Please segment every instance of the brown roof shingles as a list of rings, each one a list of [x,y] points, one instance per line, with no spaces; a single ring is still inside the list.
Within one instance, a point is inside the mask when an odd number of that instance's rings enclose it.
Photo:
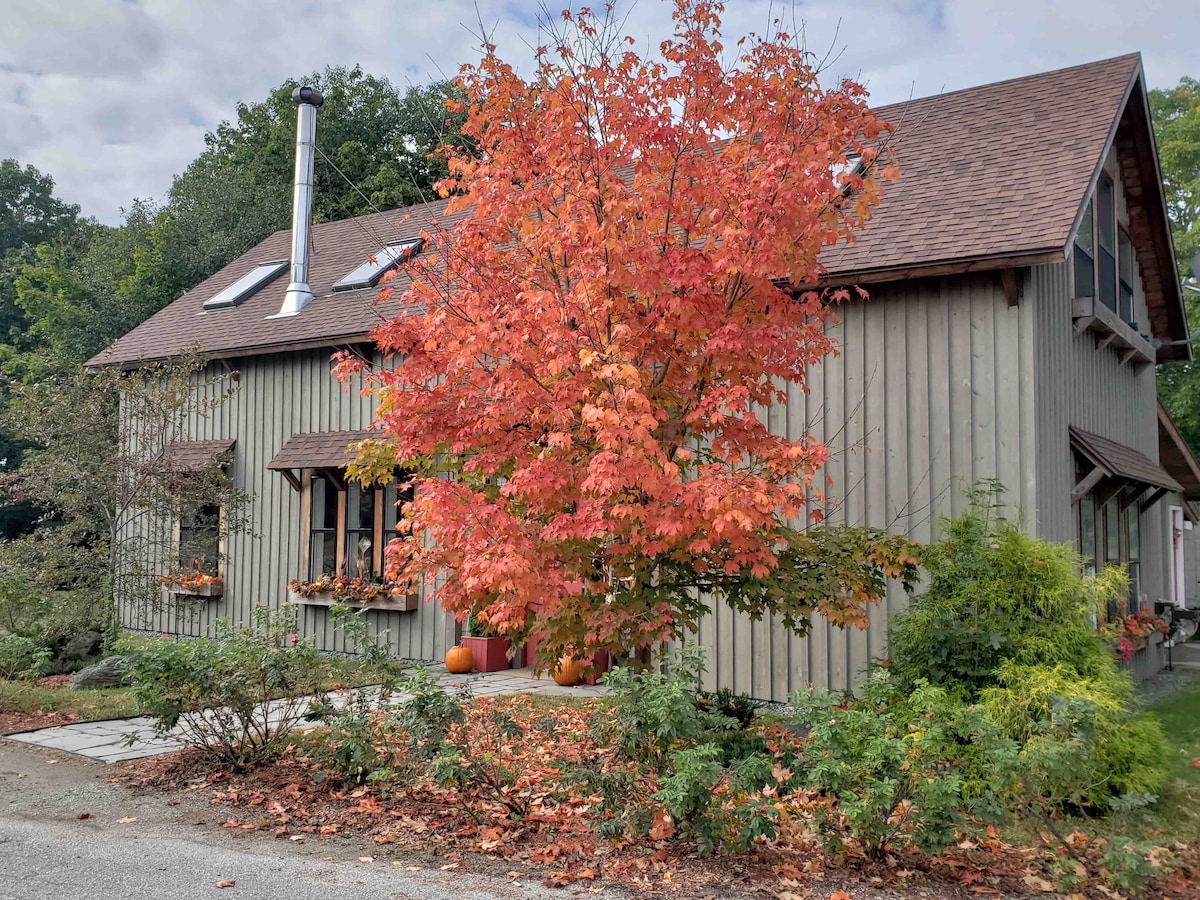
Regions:
[[[362,339],[372,327],[401,310],[399,302],[377,303],[378,287],[333,293],[333,284],[388,244],[411,238],[451,220],[445,218],[446,200],[313,226],[309,284],[315,298],[296,316],[276,319],[268,318],[279,311],[290,279],[288,270],[234,308],[204,311],[203,303],[259,263],[288,258],[290,251],[290,231],[279,231],[189,291],[90,360],[89,366],[124,365],[171,357],[193,349],[215,358],[303,346],[330,346],[346,340]],[[391,284],[397,296],[407,288],[408,280],[402,265]]]
[[[1063,252],[1093,174],[1107,146],[1122,101],[1140,64],[1135,54],[1058,71],[1011,80],[880,108],[877,113],[896,128],[892,141],[902,175],[897,182],[885,185],[885,197],[857,242],[830,247],[820,258],[831,276],[927,266],[970,258],[1012,257]]]
[[[343,468],[355,458],[348,448],[351,443],[369,438],[372,432],[364,431],[344,431],[340,432],[298,433],[289,438],[268,464],[267,469],[282,470],[312,468]]]
[[[1163,468],[1135,449],[1070,425],[1069,433],[1072,446],[1111,477],[1126,479],[1175,491],[1183,491],[1181,485]]]
[[[1112,135],[1123,100],[1140,68],[1139,56],[1131,55],[880,108],[879,115],[897,128],[892,142],[902,171],[899,181],[886,185],[883,201],[857,242],[829,247],[820,258],[831,280],[864,281],[914,276],[944,263],[966,270],[977,260],[984,269],[988,261],[1062,257],[1091,182]],[[279,231],[95,356],[88,365],[132,365],[196,349],[214,358],[336,344],[364,338],[371,327],[402,309],[396,301],[376,304],[376,288],[333,294],[332,285],[388,242],[409,238],[445,219],[445,200],[429,204],[319,225],[313,229],[310,283],[315,298],[297,317],[269,319],[280,308],[289,278],[285,273],[234,309],[202,312],[203,302],[260,262],[288,257],[290,232]],[[409,285],[403,266],[392,285],[396,297]]]

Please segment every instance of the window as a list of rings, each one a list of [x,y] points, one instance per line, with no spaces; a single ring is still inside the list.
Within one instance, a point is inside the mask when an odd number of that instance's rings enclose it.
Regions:
[[[365,262],[354,269],[332,286],[334,292],[360,289],[375,286],[385,273],[396,266],[408,256],[418,251],[422,242],[420,238],[387,245]]]
[[[1107,172],[1102,172],[1097,187],[1096,216],[1096,229],[1098,240],[1098,251],[1096,259],[1098,279],[1098,297],[1103,304],[1113,311],[1117,311],[1117,288],[1116,255],[1117,251],[1115,186],[1112,179]]]
[[[1083,575],[1093,575],[1097,570],[1097,555],[1096,508],[1094,496],[1089,494],[1080,499],[1078,506],[1078,547],[1082,561]]]
[[[288,260],[280,260],[260,264],[202,304],[205,311],[235,307],[277,276],[289,266]]]
[[[323,575],[335,575],[338,571],[337,537],[339,522],[339,490],[336,484],[326,473],[314,473],[310,484],[310,508],[309,579],[314,580]]]
[[[1136,328],[1136,323],[1133,300],[1134,256],[1130,236],[1124,228],[1120,228],[1118,235],[1119,312],[1121,319]]]
[[[308,579],[313,582],[323,575],[340,575],[374,580],[382,578],[384,566],[384,551],[388,542],[395,537],[398,518],[397,502],[412,499],[411,485],[406,481],[382,487],[363,488],[355,482],[342,482],[336,473],[317,471],[312,474],[310,485],[310,510]]]
[[[1125,510],[1125,537],[1127,564],[1127,568],[1130,580],[1130,612],[1138,612],[1140,605],[1140,503],[1135,500]]]
[[[219,575],[221,509],[213,503],[186,508],[180,518],[178,546],[178,569],[182,572],[194,572],[209,575]]]
[[[1089,201],[1075,241],[1074,258],[1075,296],[1079,298],[1090,298],[1095,296],[1094,282],[1095,278],[1095,256],[1093,220],[1094,212],[1094,203]]]

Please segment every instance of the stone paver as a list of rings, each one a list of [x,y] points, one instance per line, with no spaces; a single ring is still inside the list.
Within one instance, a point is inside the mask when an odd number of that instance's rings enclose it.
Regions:
[[[151,717],[142,717],[72,724],[6,736],[11,740],[86,757],[106,763],[161,755],[180,749],[181,742],[155,735]],[[467,688],[473,696],[495,696],[520,693],[587,698],[603,696],[607,689],[599,685],[560,686],[548,677],[534,677],[531,669],[526,668],[493,673],[442,674],[438,682],[448,690]],[[278,722],[282,701],[275,701],[266,709],[268,722]],[[340,692],[332,698],[338,706],[348,701],[351,692]],[[392,704],[403,702],[408,697],[396,694],[391,700]]]

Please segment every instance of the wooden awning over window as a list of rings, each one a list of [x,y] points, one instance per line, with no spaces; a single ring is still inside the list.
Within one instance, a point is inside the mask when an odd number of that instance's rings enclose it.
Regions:
[[[292,435],[267,466],[268,469],[282,472],[292,486],[299,490],[300,481],[295,473],[302,469],[343,469],[353,461],[354,455],[349,449],[349,444],[369,438],[372,433],[368,431],[341,431],[337,432],[299,433]]]
[[[1155,500],[1167,491],[1182,491],[1182,487],[1167,471],[1140,452],[1119,443],[1072,426],[1069,430],[1072,448],[1091,465],[1091,470],[1079,481],[1072,493],[1072,501],[1076,501],[1106,479],[1116,483],[1118,489],[1129,486],[1156,489]]]
[[[210,466],[217,457],[230,452],[236,444],[234,439],[179,441],[165,444],[160,458],[163,468],[175,472],[199,472]]]

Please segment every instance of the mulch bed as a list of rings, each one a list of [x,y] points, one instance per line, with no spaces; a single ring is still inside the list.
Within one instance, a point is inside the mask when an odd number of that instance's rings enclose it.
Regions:
[[[16,712],[0,712],[0,735],[10,735],[73,723],[76,719],[74,715],[55,713],[14,711]]]
[[[776,897],[786,900],[837,897],[840,890],[863,900],[920,896],[929,900],[959,900],[989,896],[1024,896],[1035,892],[1022,880],[1030,862],[1026,850],[998,845],[987,849],[968,843],[935,860],[903,852],[883,863],[843,869],[830,866],[816,845],[776,847],[701,857],[677,842],[647,840],[636,844],[598,840],[588,829],[539,829],[537,813],[520,822],[508,821],[498,809],[494,817],[468,812],[454,792],[415,788],[403,790],[384,800],[375,790],[346,784],[335,776],[312,778],[321,771],[307,759],[289,758],[241,774],[223,771],[192,749],[165,756],[121,763],[114,767],[115,777],[138,792],[188,791],[203,795],[228,818],[220,827],[243,831],[267,831],[280,841],[302,842],[356,838],[376,845],[370,860],[397,854],[448,870],[486,869],[518,879],[537,880],[548,886],[589,890],[608,881],[641,897]]]

